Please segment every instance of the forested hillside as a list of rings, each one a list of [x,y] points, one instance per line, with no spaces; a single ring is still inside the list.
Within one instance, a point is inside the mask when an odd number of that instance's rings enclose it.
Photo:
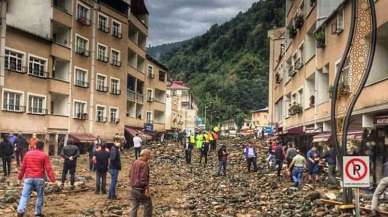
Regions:
[[[185,81],[191,86],[199,104],[200,112],[204,110],[204,106],[208,105],[209,111],[213,111],[213,124],[223,120],[233,118],[240,122],[252,110],[267,106],[269,45],[267,35],[268,30],[284,25],[284,1],[276,0],[263,0],[255,3],[247,12],[241,13],[231,20],[221,25],[213,25],[205,34],[186,41],[161,56],[160,60],[169,67],[173,78]],[[153,49],[153,54],[159,51]]]

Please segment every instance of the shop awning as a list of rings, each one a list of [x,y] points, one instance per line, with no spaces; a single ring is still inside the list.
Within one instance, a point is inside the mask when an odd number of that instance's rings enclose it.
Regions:
[[[303,126],[299,126],[301,127],[298,127],[287,129],[287,134],[300,134],[304,133],[303,128]]]
[[[384,126],[388,125],[388,116],[376,116],[375,119],[376,125],[379,126]]]
[[[324,142],[328,142],[330,140],[331,134],[332,133],[323,133],[321,134],[315,135],[313,138],[313,143]],[[361,141],[362,139],[363,131],[350,131],[349,133],[348,131],[348,135],[347,139],[350,140],[354,140]]]
[[[95,141],[96,139],[96,138],[93,134],[83,133],[70,133],[68,142],[69,141],[76,143],[91,143]]]

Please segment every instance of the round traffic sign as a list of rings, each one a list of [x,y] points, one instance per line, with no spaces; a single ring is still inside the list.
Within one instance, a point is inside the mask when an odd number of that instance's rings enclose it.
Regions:
[[[347,162],[347,163],[345,166],[345,170],[346,176],[350,179],[354,181],[359,181],[363,179],[364,179],[368,172],[368,168],[366,162],[363,160],[359,158],[355,158],[351,160]]]

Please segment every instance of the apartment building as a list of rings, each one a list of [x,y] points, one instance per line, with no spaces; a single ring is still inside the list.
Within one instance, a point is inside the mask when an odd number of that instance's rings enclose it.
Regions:
[[[194,132],[196,127],[196,121],[197,117],[198,109],[189,87],[181,81],[172,81],[167,87],[166,110],[166,130],[185,130],[188,132]]]
[[[269,114],[268,113],[268,107],[267,107],[265,108],[264,108],[257,110],[251,112],[251,121],[250,125],[252,129],[258,129],[256,130],[262,129],[266,127],[268,127],[269,122],[268,119]]]
[[[90,142],[98,136],[110,142],[116,133],[123,135],[125,127],[144,127],[144,109],[139,107],[136,111],[139,117],[132,118],[128,113],[129,99],[130,78],[134,77],[138,83],[144,83],[146,79],[145,64],[145,48],[148,31],[148,13],[143,0],[47,0],[38,2],[34,0],[14,0],[10,1],[2,1],[2,21],[1,32],[4,36],[0,42],[2,54],[5,58],[0,60],[0,86],[1,94],[0,133],[21,133],[28,136],[35,133],[49,145],[45,148],[52,154],[56,153],[67,135],[77,143]],[[138,85],[136,93],[143,93],[144,86]]]
[[[292,140],[303,146],[302,149],[306,150],[311,143],[328,143],[331,135],[330,118],[331,97],[335,76],[349,36],[351,17],[351,1],[323,0],[286,0],[286,27],[269,31],[268,36],[270,40],[270,83],[269,104],[270,122],[277,132],[285,141]],[[366,85],[356,105],[351,122],[348,146],[359,148],[362,144],[367,146],[365,154],[372,156],[374,180],[378,180],[382,174],[382,164],[388,160],[387,152],[388,138],[388,95],[383,93],[388,87],[388,67],[385,63],[388,49],[387,44],[388,16],[383,9],[388,7],[388,1],[376,1],[378,32],[378,37],[376,54],[370,75]],[[348,60],[343,70],[344,74],[340,81],[340,94],[345,98],[349,92],[350,78],[352,67]],[[366,43],[370,43],[370,34],[361,39]]]

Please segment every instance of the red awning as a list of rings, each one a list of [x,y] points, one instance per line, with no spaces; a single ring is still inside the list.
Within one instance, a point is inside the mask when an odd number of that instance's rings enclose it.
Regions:
[[[152,136],[145,133],[141,130],[130,127],[126,127],[125,129],[130,135],[135,136],[136,136],[137,133],[142,139],[147,140],[152,140]]]
[[[287,134],[302,134],[304,133],[303,128],[303,126],[299,126],[301,127],[298,127],[287,129]]]
[[[71,141],[75,143],[91,143],[95,141],[96,139],[96,137],[94,135],[86,133],[70,133],[69,136],[68,141]]]

